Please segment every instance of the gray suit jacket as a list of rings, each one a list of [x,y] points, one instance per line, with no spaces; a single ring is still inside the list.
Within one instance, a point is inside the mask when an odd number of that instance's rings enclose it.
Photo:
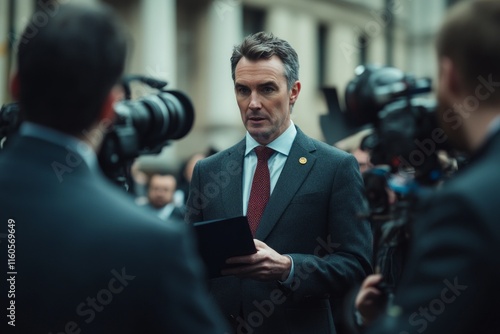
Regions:
[[[329,298],[340,299],[353,284],[362,280],[372,270],[370,265],[372,244],[370,228],[367,222],[356,217],[367,209],[362,195],[363,185],[355,159],[351,155],[308,137],[297,128],[298,132],[285,165],[268,203],[256,233],[256,238],[264,242],[281,254],[288,254],[293,258],[295,269],[294,282],[290,288],[285,288],[276,282],[263,282],[232,277],[211,279],[211,291],[226,316],[231,319],[238,333],[335,333]],[[242,170],[245,148],[244,140],[234,146],[199,162],[194,169],[187,209],[187,220],[193,222],[242,215]],[[307,158],[306,164],[299,163],[299,158]]]

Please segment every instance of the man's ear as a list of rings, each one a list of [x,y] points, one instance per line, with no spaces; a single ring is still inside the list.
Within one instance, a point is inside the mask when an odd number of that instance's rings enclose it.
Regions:
[[[300,81],[296,81],[293,86],[292,86],[289,100],[291,105],[294,105],[299,95],[301,89],[301,85]]]
[[[463,80],[455,65],[451,59],[447,57],[443,57],[440,59],[439,80],[439,87],[442,93],[443,93],[450,97],[455,98],[459,97],[463,94],[464,88],[462,85]]]
[[[115,117],[114,106],[115,103],[122,98],[123,94],[120,88],[114,87],[108,94],[106,98],[102,107],[101,113],[100,120],[105,120],[111,122],[109,123],[113,122]]]
[[[10,81],[10,92],[14,100],[18,101],[20,96],[20,82],[18,72],[15,72]]]

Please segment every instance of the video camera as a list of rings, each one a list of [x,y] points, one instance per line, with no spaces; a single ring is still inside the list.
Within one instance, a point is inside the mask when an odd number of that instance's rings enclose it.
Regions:
[[[116,117],[113,123],[108,125],[103,131],[104,139],[98,157],[99,163],[105,175],[112,180],[128,189],[130,183],[130,165],[138,155],[159,153],[164,146],[168,145],[169,141],[182,138],[190,131],[194,122],[194,109],[189,97],[180,91],[170,90],[165,90],[166,82],[143,76],[134,75],[123,77],[122,84],[125,94],[125,99],[115,104],[114,108]],[[17,131],[22,121],[22,116],[18,103],[9,103],[0,108],[0,139],[7,138]],[[130,83],[134,81],[138,81],[152,88],[157,89],[158,93],[143,97],[136,100],[131,100],[131,94]]]
[[[418,79],[413,76],[393,67],[360,66],[356,70],[356,76],[347,86],[345,94],[346,116],[359,125],[372,124],[375,132],[363,141],[363,149],[371,151],[371,160],[374,165],[389,165],[393,174],[402,169],[413,170],[415,179],[421,184],[432,185],[441,179],[442,173],[437,154],[439,150],[450,150],[443,130],[439,128],[436,115],[436,100],[420,98],[420,95],[431,92],[431,80],[427,78]]]
[[[374,261],[376,270],[385,277],[381,287],[389,296],[397,285],[403,268],[411,234],[411,225],[419,192],[425,187],[437,184],[443,177],[443,170],[437,154],[442,150],[450,152],[444,132],[438,125],[436,113],[437,105],[433,99],[423,98],[424,94],[431,92],[431,80],[427,78],[417,78],[394,67],[368,65],[356,67],[354,79],[348,83],[345,93],[345,111],[341,110],[338,102],[331,104],[338,99],[326,96],[331,109],[336,109],[335,120],[349,130],[351,134],[370,125],[374,132],[363,139],[360,148],[370,153],[374,168],[363,173],[366,197],[370,206],[370,219],[375,238]],[[389,194],[393,197],[393,201],[388,200]]]

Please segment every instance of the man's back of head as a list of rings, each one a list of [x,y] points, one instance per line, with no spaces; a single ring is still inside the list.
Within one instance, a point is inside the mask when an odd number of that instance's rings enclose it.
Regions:
[[[500,83],[500,2],[489,0],[477,0],[475,1],[463,1],[451,9],[438,34],[436,46],[439,58],[447,57],[452,61],[461,75],[461,81],[465,84],[469,94],[473,96],[477,95],[477,86],[482,82],[477,80],[488,80]],[[480,102],[484,105],[497,105],[500,101],[500,90],[495,89],[490,96]],[[485,88],[495,88],[498,86]]]
[[[498,114],[498,105],[500,101],[500,61],[500,45],[499,41],[500,29],[500,2],[489,0],[479,0],[475,1],[464,1],[452,7],[437,35],[437,51],[439,63],[439,83],[437,89],[437,96],[439,101],[438,120],[451,142],[457,149],[473,153],[484,143],[492,121]]]
[[[18,75],[13,86],[14,94],[18,96],[23,114],[26,120],[53,128],[62,132],[78,136],[98,121],[104,104],[112,88],[117,82],[124,68],[126,53],[126,38],[121,25],[111,10],[104,6],[89,6],[61,5],[48,20],[47,24],[42,26],[35,24],[35,15],[21,37],[18,52]]]

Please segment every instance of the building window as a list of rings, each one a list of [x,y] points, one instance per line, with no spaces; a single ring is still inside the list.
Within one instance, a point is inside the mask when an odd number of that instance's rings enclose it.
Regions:
[[[243,8],[243,32],[245,37],[251,34],[259,32],[264,30],[266,14],[265,10],[257,8],[245,6]]]

